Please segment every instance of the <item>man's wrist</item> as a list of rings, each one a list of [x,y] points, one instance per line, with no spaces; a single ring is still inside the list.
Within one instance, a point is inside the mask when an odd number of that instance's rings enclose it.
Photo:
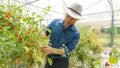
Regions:
[[[65,48],[59,49],[54,48],[53,53],[53,54],[57,54],[64,55],[65,54],[64,49]]]

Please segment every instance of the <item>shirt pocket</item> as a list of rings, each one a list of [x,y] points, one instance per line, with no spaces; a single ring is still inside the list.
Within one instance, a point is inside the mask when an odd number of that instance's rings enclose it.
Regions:
[[[64,39],[66,44],[67,44],[72,41],[72,40],[74,36],[73,35],[75,34],[72,33],[68,33],[64,35]]]

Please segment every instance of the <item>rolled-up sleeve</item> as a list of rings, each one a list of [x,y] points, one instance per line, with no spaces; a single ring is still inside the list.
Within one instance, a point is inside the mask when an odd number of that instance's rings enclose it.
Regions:
[[[80,38],[80,33],[76,33],[78,34],[71,40],[72,41],[67,44],[61,46],[64,48],[65,52],[65,56],[69,56],[71,53],[75,48]]]

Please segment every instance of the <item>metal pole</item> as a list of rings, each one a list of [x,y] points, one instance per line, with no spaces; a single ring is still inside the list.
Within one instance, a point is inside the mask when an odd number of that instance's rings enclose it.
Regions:
[[[112,11],[112,20],[111,27],[112,25],[111,30],[112,28],[111,37],[112,35],[111,43],[111,47],[115,46],[114,45],[114,11]]]
[[[108,0],[109,3],[112,11],[112,19],[111,23],[112,21],[111,26],[111,47],[115,46],[114,45],[114,11],[113,4],[112,0]]]
[[[115,46],[114,45],[114,11],[112,9],[112,24],[111,22],[112,30],[111,34],[112,36],[111,43],[111,47]]]

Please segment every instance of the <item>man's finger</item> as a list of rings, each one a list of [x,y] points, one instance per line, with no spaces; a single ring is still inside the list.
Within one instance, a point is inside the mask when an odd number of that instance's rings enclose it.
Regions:
[[[38,50],[42,50],[42,47],[38,46],[40,47],[37,47]]]
[[[48,48],[48,46],[41,46],[41,48]]]
[[[41,50],[46,53],[48,51],[46,50],[48,49],[44,48]]]
[[[50,53],[45,53],[47,55]]]

